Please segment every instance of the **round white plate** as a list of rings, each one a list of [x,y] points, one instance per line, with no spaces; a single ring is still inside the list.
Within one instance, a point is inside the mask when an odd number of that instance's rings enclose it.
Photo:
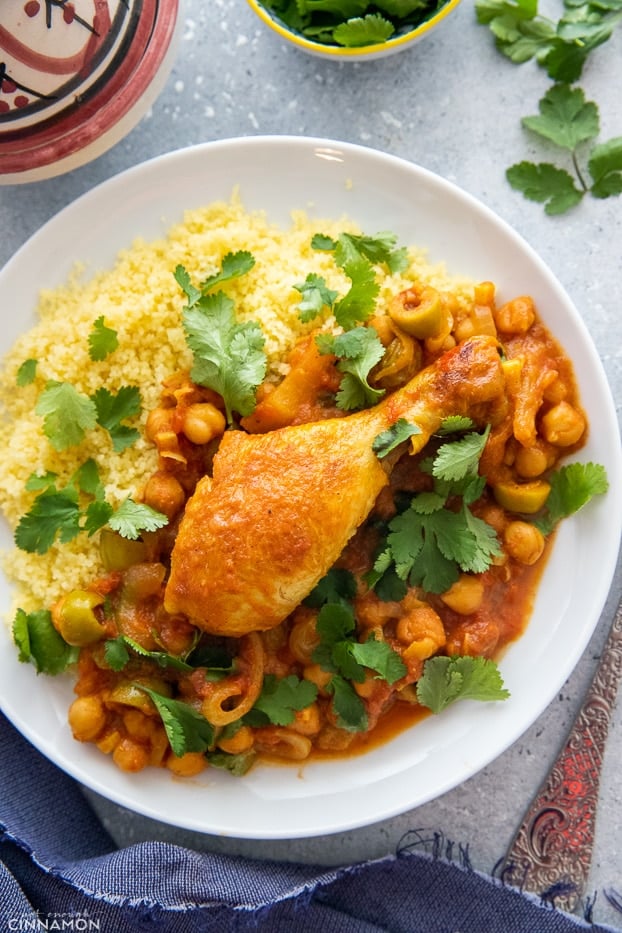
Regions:
[[[0,706],[13,723],[44,755],[85,785],[112,801],[153,818],[192,830],[250,838],[293,838],[331,833],[379,821],[427,802],[475,774],[514,742],[549,704],[577,663],[600,616],[614,572],[622,525],[621,458],[615,409],[600,361],[580,316],[559,283],[528,245],[484,206],[439,177],[402,160],[372,150],[328,140],[284,137],[253,137],[205,144],[159,157],[107,181],[64,209],[23,246],[0,274],[0,352],[5,353],[18,333],[31,325],[39,288],[62,284],[76,260],[98,269],[112,264],[119,249],[130,246],[135,237],[160,237],[187,209],[230,196],[236,185],[247,209],[265,209],[270,219],[286,225],[292,209],[304,209],[314,216],[338,218],[345,213],[370,234],[391,229],[403,244],[427,246],[431,261],[445,261],[450,272],[495,281],[501,300],[525,293],[533,295],[544,320],[571,356],[591,430],[580,459],[605,464],[611,483],[610,491],[561,527],[539,591],[531,622],[524,636],[507,650],[499,665],[512,698],[499,704],[464,702],[430,718],[365,756],[304,765],[258,766],[241,779],[211,768],[195,779],[174,779],[167,770],[149,769],[134,776],[121,772],[93,747],[74,742],[65,718],[73,695],[70,678],[37,675],[32,666],[19,663],[7,629],[0,630]],[[9,600],[8,583],[0,578],[0,610],[6,612]],[[11,546],[11,534],[3,524],[1,547]]]

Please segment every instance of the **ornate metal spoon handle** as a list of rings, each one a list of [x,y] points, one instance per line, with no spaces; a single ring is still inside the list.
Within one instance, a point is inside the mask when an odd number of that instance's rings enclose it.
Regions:
[[[593,681],[567,739],[548,776],[530,806],[502,865],[501,876],[506,883],[539,895],[561,909],[571,911],[584,890],[590,870],[601,765],[612,711],[622,670],[622,604],[617,611]]]

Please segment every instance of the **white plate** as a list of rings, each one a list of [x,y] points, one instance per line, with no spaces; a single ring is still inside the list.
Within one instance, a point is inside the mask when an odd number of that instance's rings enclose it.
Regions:
[[[206,144],[160,157],[113,178],[74,202],[43,227],[0,273],[0,352],[7,350],[18,333],[32,324],[38,289],[63,283],[76,259],[98,267],[110,265],[121,248],[129,246],[136,236],[156,238],[182,217],[183,210],[229,196],[237,184],[247,209],[266,209],[271,220],[287,224],[291,209],[305,209],[312,215],[337,218],[346,213],[369,234],[392,229],[402,241],[428,247],[431,260],[445,260],[451,272],[496,282],[501,299],[527,292],[534,296],[545,323],[560,337],[573,362],[583,402],[591,424],[590,439],[580,458],[605,464],[612,485],[609,493],[563,524],[541,585],[530,626],[523,637],[506,652],[500,665],[512,699],[500,704],[462,703],[422,723],[366,756],[308,765],[259,766],[240,780],[211,768],[198,778],[178,780],[164,770],[150,769],[137,775],[124,774],[92,747],[74,742],[65,719],[73,693],[69,679],[38,676],[30,665],[20,664],[5,627],[0,634],[0,703],[7,716],[41,752],[74,777],[103,796],[150,817],[192,830],[250,838],[291,838],[325,834],[372,823],[425,803],[475,774],[514,742],[549,704],[577,663],[602,612],[615,567],[622,525],[621,458],[615,409],[601,365],[582,320],[563,289],[527,244],[484,206],[442,179],[414,165],[375,151],[328,140],[281,137],[254,137]],[[6,612],[9,596],[6,581],[0,579],[0,609]],[[1,544],[9,547],[12,538],[4,525]]]

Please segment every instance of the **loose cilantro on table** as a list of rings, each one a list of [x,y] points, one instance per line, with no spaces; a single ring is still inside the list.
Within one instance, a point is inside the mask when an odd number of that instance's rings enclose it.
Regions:
[[[476,0],[476,14],[479,22],[489,27],[495,37],[497,48],[513,62],[522,63],[534,58],[544,68],[555,84],[540,100],[540,115],[523,118],[523,126],[570,153],[572,172],[548,162],[535,163],[524,160],[511,166],[506,173],[510,185],[531,200],[545,204],[545,212],[550,215],[561,214],[580,203],[586,193],[601,199],[622,194],[622,136],[591,147],[586,156],[590,182],[579,164],[580,148],[597,137],[599,129],[599,115],[596,103],[586,102],[582,89],[570,87],[581,77],[587,58],[594,49],[608,40],[622,19],[622,0],[592,0],[563,0],[564,12],[557,22],[540,15],[537,0]]]
[[[79,650],[68,645],[53,626],[51,614],[47,609],[28,613],[21,608],[17,610],[12,629],[13,639],[19,651],[19,661],[33,663],[38,673],[53,675],[61,673],[77,660]]]
[[[88,338],[89,346],[89,355],[92,361],[101,361],[117,349],[119,343],[118,338],[117,331],[107,326],[103,314],[94,321],[93,328]]]
[[[196,383],[211,388],[223,397],[228,423],[232,425],[234,412],[242,416],[250,414],[255,406],[257,389],[266,374],[267,360],[264,350],[265,340],[259,324],[254,321],[238,322],[234,312],[234,302],[222,291],[209,293],[215,285],[248,272],[255,265],[251,253],[241,252],[228,255],[223,259],[220,272],[204,280],[199,289],[192,285],[187,271],[180,264],[175,271],[175,277],[188,300],[183,312],[183,325],[188,345],[194,355],[194,364],[190,375]]]
[[[417,696],[419,703],[438,714],[450,704],[461,699],[471,699],[485,702],[503,700],[510,696],[509,691],[505,688],[498,668],[494,661],[482,657],[458,656],[436,656],[425,661],[422,675],[417,684]]]
[[[520,162],[510,167],[506,174],[511,185],[529,199],[545,204],[545,212],[552,215],[562,213],[581,201],[586,192],[599,199],[622,193],[622,136],[591,147],[587,155],[587,169],[591,178],[589,183],[579,164],[579,150],[582,145],[594,139],[599,131],[599,116],[596,104],[585,100],[583,90],[563,84],[556,84],[544,95],[539,105],[539,115],[524,118],[522,123],[528,129],[570,153],[574,177],[566,170],[549,163]]]

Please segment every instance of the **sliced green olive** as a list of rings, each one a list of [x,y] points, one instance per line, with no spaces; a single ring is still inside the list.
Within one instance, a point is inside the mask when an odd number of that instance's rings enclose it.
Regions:
[[[100,622],[94,610],[103,604],[106,599],[101,594],[85,590],[75,590],[66,595],[61,601],[55,612],[55,621],[60,634],[67,643],[73,646],[82,647],[97,642],[105,636],[105,629]]]
[[[512,512],[530,514],[536,513],[543,507],[550,492],[550,484],[543,480],[535,480],[531,482],[519,483],[511,481],[498,483],[492,488],[496,501],[505,509]]]
[[[421,292],[418,301],[398,303],[394,303],[389,309],[389,314],[396,324],[406,333],[418,339],[426,339],[434,337],[440,333],[443,323],[443,310],[441,297],[438,291],[431,287],[425,287]]]
[[[124,570],[135,564],[146,560],[147,550],[144,542],[125,538],[110,529],[103,529],[100,534],[100,555],[105,568],[110,571],[117,571]]]
[[[136,708],[148,715],[154,713],[154,705],[148,694],[141,688],[141,684],[157,693],[167,697],[171,696],[171,686],[163,680],[156,678],[150,678],[143,681],[122,681],[114,688],[110,696],[110,701],[125,706]]]

